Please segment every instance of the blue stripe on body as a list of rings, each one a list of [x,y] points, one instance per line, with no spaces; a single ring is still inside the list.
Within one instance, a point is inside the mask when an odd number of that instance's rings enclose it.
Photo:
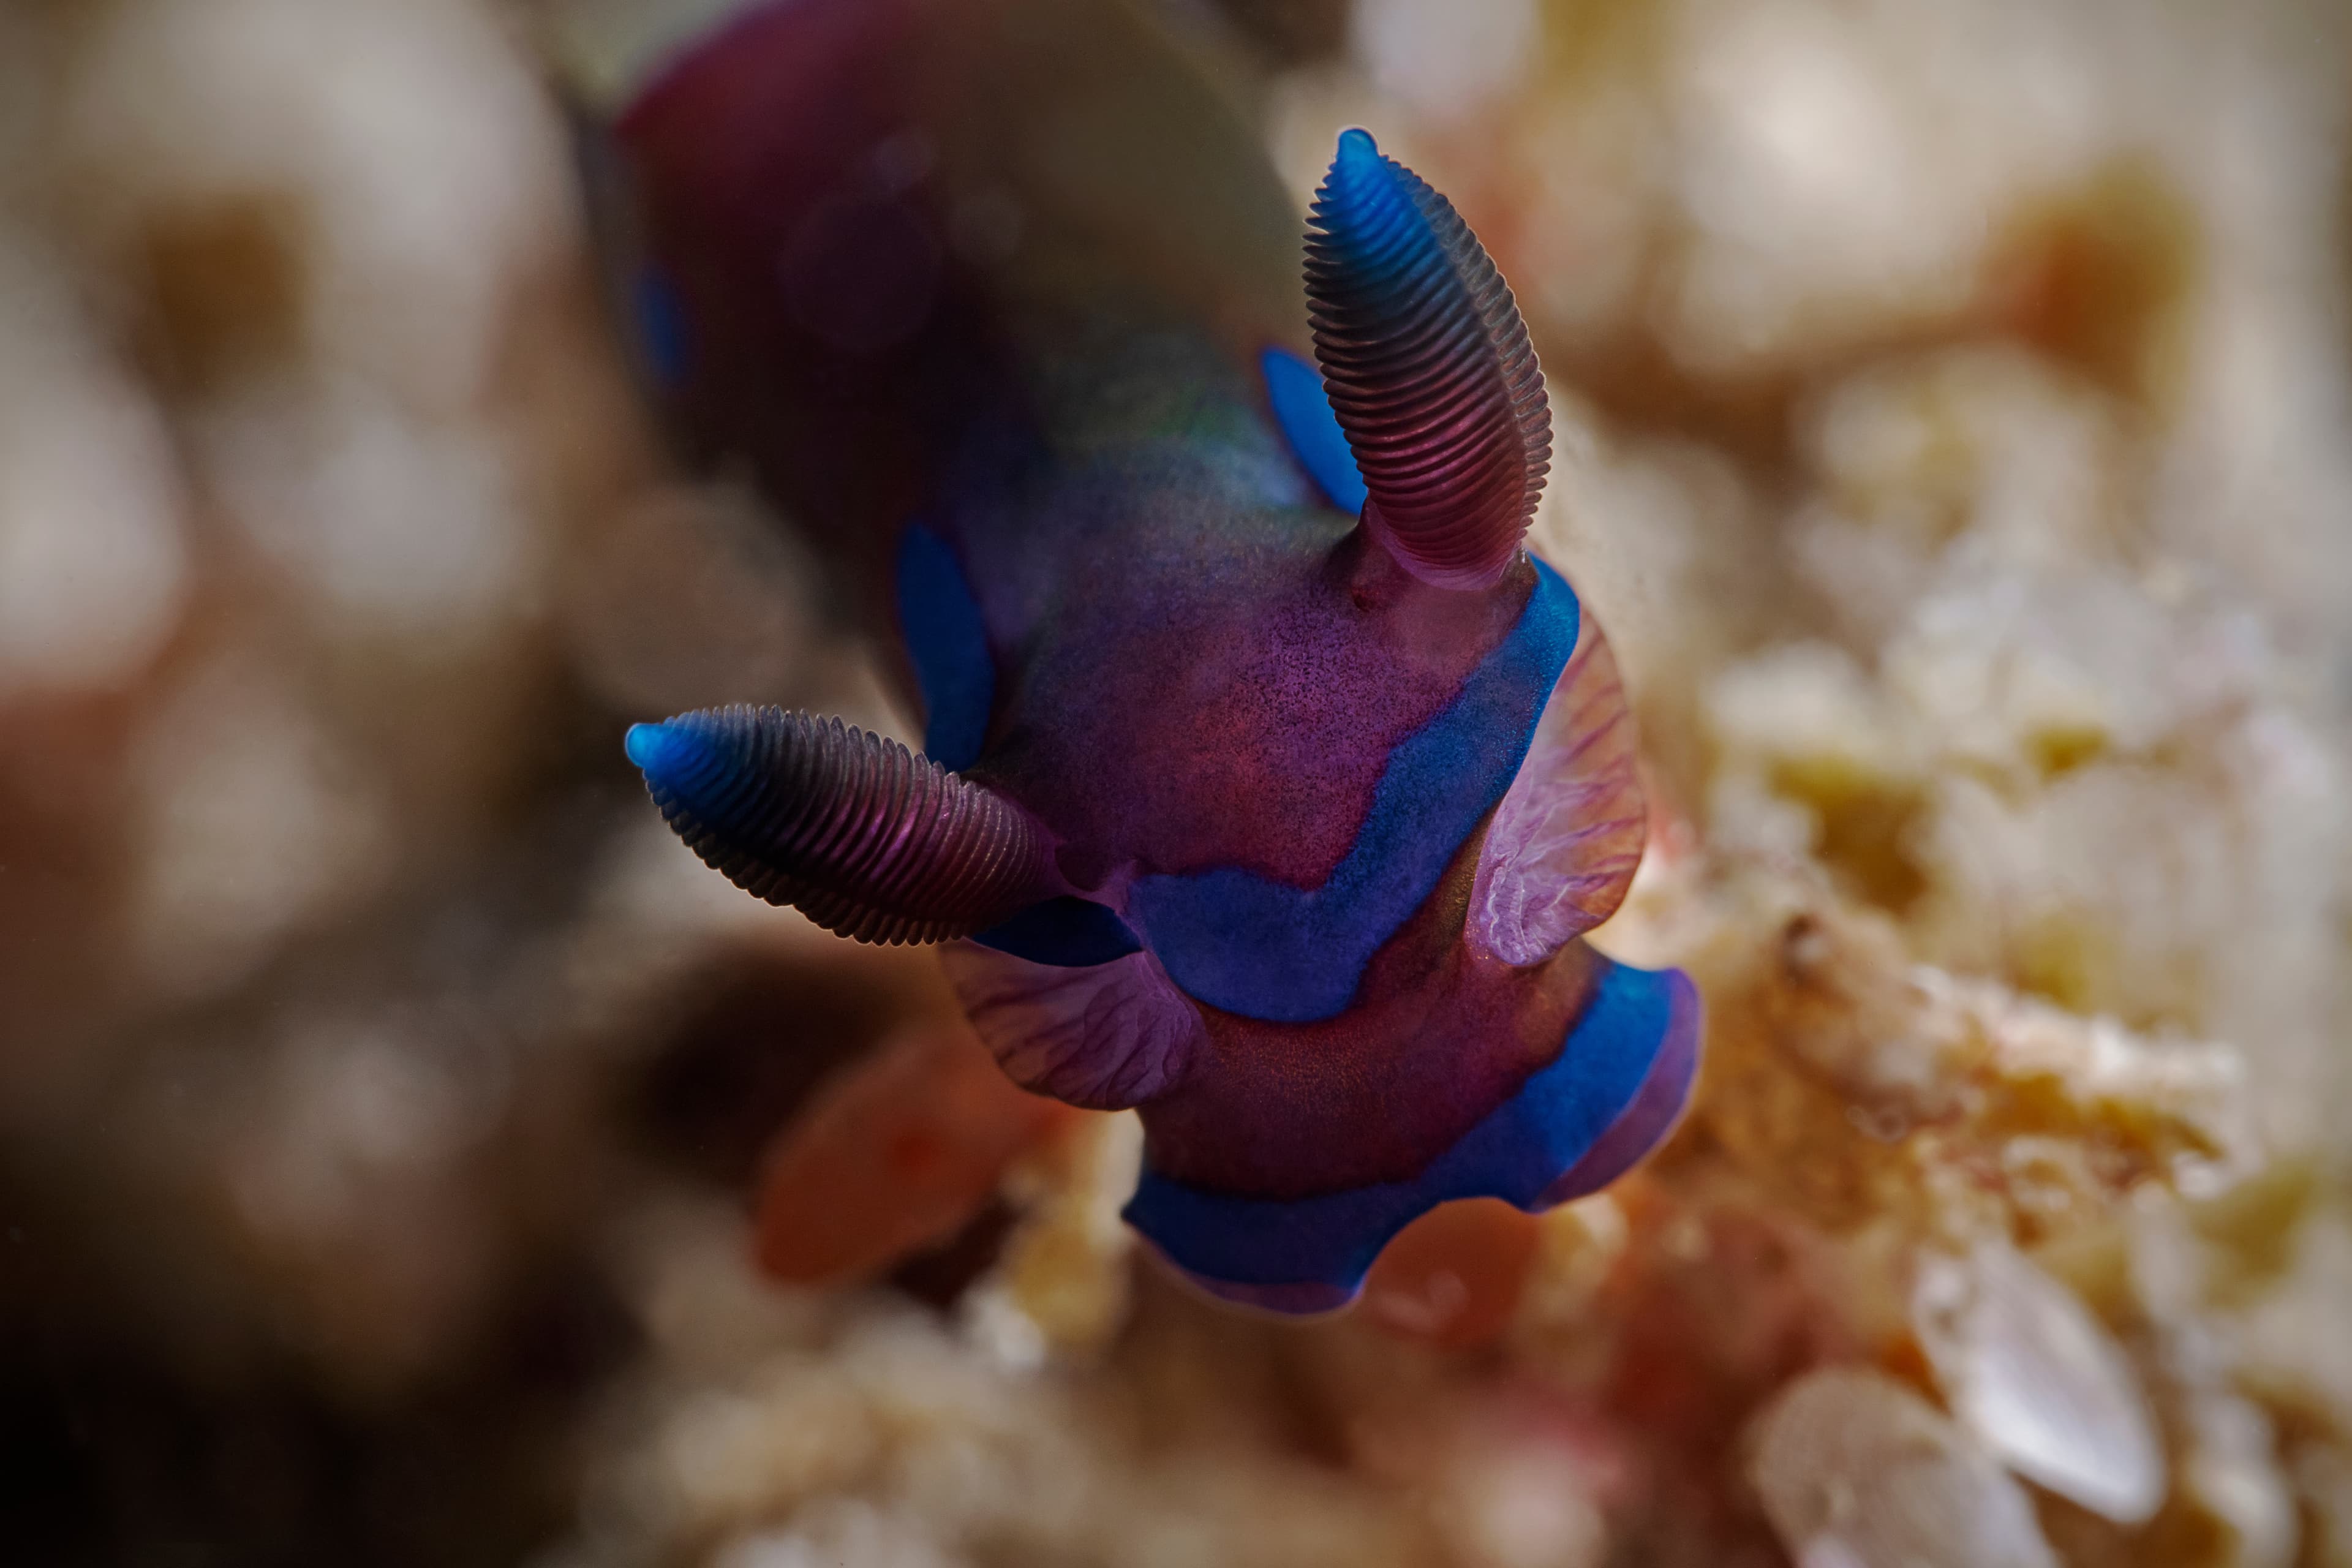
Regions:
[[[1533,1212],[1546,1190],[1584,1154],[1633,1103],[1671,1026],[1677,989],[1688,993],[1692,983],[1678,970],[1647,971],[1608,963],[1588,1009],[1570,1029],[1559,1055],[1412,1181],[1377,1184],[1296,1200],[1258,1199],[1217,1193],[1166,1178],[1146,1165],[1124,1216],[1172,1261],[1208,1282],[1318,1289],[1322,1304],[1335,1307],[1352,1298],[1381,1249],[1404,1226],[1440,1203],[1465,1197],[1495,1196]]]
[[[1573,592],[1551,568],[1537,561],[1538,582],[1513,631],[1484,659],[1444,709],[1392,749],[1354,845],[1322,887],[1304,891],[1235,868],[1138,879],[1128,909],[1172,979],[1191,996],[1218,1008],[1265,1021],[1299,1023],[1331,1017],[1347,1008],[1372,956],[1429,897],[1464,841],[1506,793],[1526,755],[1543,708],[1576,643],[1580,613]]]

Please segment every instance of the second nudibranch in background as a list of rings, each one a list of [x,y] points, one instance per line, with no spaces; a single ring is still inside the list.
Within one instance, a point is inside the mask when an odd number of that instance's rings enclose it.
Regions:
[[[1389,1237],[1439,1202],[1486,1194],[1533,1210],[1595,1191],[1650,1151],[1680,1112],[1696,1068],[1699,1003],[1685,976],[1614,964],[1579,939],[1622,900],[1645,836],[1631,721],[1605,641],[1567,583],[1523,548],[1550,452],[1544,383],[1509,289],[1451,205],[1358,130],[1344,134],[1309,216],[1301,296],[1296,219],[1248,130],[1154,26],[1108,0],[792,0],[754,7],[667,58],[614,122],[636,296],[666,406],[697,450],[738,460],[821,547],[843,596],[867,616],[926,724],[925,755],[833,721],[770,709],[719,708],[633,728],[626,744],[667,819],[704,860],[751,891],[862,941],[935,942],[981,1036],[1017,1082],[1081,1106],[1140,1110],[1147,1162],[1127,1217],[1178,1268],[1224,1299],[1291,1312],[1344,1305]]]

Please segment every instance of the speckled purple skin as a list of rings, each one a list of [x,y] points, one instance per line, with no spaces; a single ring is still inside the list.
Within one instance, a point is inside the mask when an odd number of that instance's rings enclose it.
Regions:
[[[1145,950],[1097,964],[1044,963],[961,941],[941,950],[978,1026],[1016,1079],[1080,1104],[1142,1107],[1150,1187],[1273,1206],[1382,1187],[1405,1194],[1339,1265],[1291,1268],[1279,1230],[1200,1252],[1183,1223],[1134,1215],[1162,1250],[1223,1295],[1291,1311],[1344,1301],[1387,1233],[1449,1192],[1413,1187],[1577,1045],[1578,1029],[1613,967],[1574,937],[1616,906],[1639,853],[1643,816],[1622,698],[1597,628],[1508,537],[1442,587],[1402,563],[1392,541],[1326,503],[1270,414],[1261,355],[1308,353],[1298,221],[1248,131],[1169,43],[1112,0],[783,0],[752,9],[663,68],[617,122],[641,255],[665,296],[668,412],[705,455],[736,455],[824,553],[940,736],[950,684],[968,700],[971,756],[940,759],[1025,809],[1050,844],[1061,889],[1121,914]],[[1591,1130],[1507,1197],[1537,1207],[1630,1165],[1672,1122],[1696,1060],[1696,999],[1687,996],[1604,1047],[1624,1058],[1578,1110]],[[1218,918],[1246,893],[1276,925],[1318,908],[1364,950],[1337,978],[1318,958],[1265,974],[1267,943]],[[909,529],[976,606],[980,686],[940,664],[929,599],[908,597]],[[1399,914],[1329,913],[1349,877]]]

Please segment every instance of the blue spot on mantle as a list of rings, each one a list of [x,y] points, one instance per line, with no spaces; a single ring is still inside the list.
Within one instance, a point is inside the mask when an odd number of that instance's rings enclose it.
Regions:
[[[1227,1011],[1272,1022],[1303,1023],[1334,1016],[1349,1005],[1370,958],[1431,895],[1460,846],[1507,790],[1528,750],[1538,720],[1577,641],[1580,611],[1573,592],[1550,568],[1537,561],[1538,582],[1513,631],[1476,668],[1445,708],[1392,749],[1351,850],[1320,888],[1303,891],[1235,868],[1139,879],[1129,906],[1172,979],[1193,998]]]
[[[919,523],[906,529],[898,555],[896,595],[902,637],[913,662],[926,712],[925,754],[950,771],[962,771],[977,761],[983,745],[993,700],[994,669],[983,619],[960,562],[946,542]]]
[[[1261,366],[1275,416],[1295,457],[1336,508],[1352,514],[1360,513],[1368,493],[1345,435],[1330,405],[1318,369],[1296,354],[1281,347],[1269,347],[1261,354]]]

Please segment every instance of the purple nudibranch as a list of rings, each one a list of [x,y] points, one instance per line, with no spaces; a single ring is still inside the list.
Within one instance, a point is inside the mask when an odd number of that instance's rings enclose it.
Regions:
[[[925,727],[923,755],[828,720],[740,706],[634,727],[626,742],[665,817],[709,864],[748,889],[860,941],[934,942],[980,1034],[1016,1082],[1082,1106],[1139,1110],[1147,1155],[1128,1218],[1180,1270],[1224,1299],[1291,1313],[1344,1305],[1389,1237],[1438,1202],[1487,1194],[1536,1210],[1605,1185],[1654,1148],[1681,1111],[1697,1065],[1699,1000],[1685,976],[1615,964],[1580,940],[1624,899],[1647,824],[1627,703],[1604,637],[1567,583],[1524,547],[1551,454],[1545,388],[1525,323],[1498,270],[1452,205],[1360,131],[1346,132],[1308,217],[1301,290],[1299,222],[1249,129],[1154,24],[1117,0],[768,0],[663,59],[609,125],[601,208],[657,401],[693,456],[737,464],[817,545],[835,588],[874,630]]]

